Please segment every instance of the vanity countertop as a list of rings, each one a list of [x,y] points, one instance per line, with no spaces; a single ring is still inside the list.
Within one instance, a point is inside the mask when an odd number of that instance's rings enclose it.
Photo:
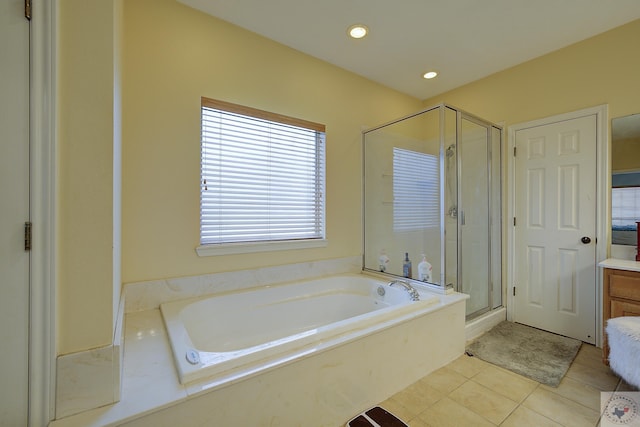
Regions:
[[[599,266],[605,268],[621,270],[640,272],[640,262],[631,260],[609,258],[599,263]]]

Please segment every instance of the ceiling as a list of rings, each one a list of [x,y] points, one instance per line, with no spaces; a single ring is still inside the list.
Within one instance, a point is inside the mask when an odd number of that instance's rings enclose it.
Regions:
[[[295,49],[417,98],[425,99],[640,18],[640,0],[329,0],[177,0],[185,4]],[[355,40],[347,37],[347,28],[354,23],[365,24],[371,32],[365,39]],[[420,76],[431,69],[440,73],[435,79],[425,80]]]

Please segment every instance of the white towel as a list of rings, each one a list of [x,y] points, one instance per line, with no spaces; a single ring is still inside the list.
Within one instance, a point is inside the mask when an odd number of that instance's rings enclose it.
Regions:
[[[611,369],[629,384],[634,386],[640,388],[640,317],[616,317],[608,320],[606,330],[608,337],[608,343],[610,348],[609,357],[609,362]]]

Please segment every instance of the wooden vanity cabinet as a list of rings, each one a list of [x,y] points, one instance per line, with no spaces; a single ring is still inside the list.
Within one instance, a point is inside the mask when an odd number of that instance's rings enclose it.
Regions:
[[[640,316],[640,271],[631,271],[605,268],[603,274],[603,328],[606,328],[607,319],[625,316]],[[603,332],[603,362],[608,365],[609,346],[608,348],[606,329]]]

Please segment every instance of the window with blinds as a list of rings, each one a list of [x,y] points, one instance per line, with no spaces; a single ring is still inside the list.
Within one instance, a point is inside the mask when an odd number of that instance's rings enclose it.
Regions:
[[[439,187],[438,183],[439,177],[438,157],[434,155],[393,147],[393,225],[394,231],[413,231],[425,229],[431,227],[439,227]]]
[[[318,124],[225,102],[202,98],[201,107],[201,174],[200,235],[201,245],[233,244],[318,239],[325,239],[325,126]]]

